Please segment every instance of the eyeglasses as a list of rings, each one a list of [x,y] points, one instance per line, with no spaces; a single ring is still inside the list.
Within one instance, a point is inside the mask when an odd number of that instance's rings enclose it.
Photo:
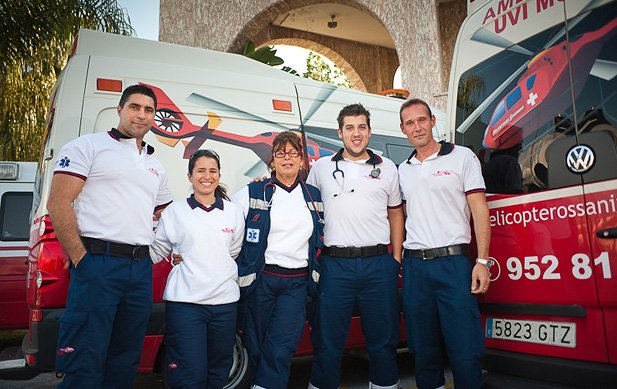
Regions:
[[[292,150],[288,151],[278,150],[279,151],[275,151],[273,154],[275,158],[283,158],[287,155],[291,158],[297,158],[300,156],[300,152],[299,152],[296,150]]]

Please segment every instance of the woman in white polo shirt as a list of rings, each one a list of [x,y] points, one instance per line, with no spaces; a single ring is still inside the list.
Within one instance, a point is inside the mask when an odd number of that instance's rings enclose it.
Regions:
[[[234,259],[240,251],[244,229],[244,219],[241,209],[229,201],[224,188],[219,185],[220,173],[220,160],[218,155],[210,150],[197,150],[189,159],[188,178],[192,185],[194,193],[185,201],[174,202],[164,210],[158,224],[154,243],[149,247],[153,262],[157,263],[174,251],[182,255],[183,260],[170,271],[163,297],[166,301],[166,381],[172,387],[207,387],[211,389],[222,388],[226,383],[232,363],[238,301],[240,294],[237,282],[238,273]]]
[[[302,162],[302,141],[296,132],[286,131],[277,135],[273,141],[270,167],[273,172],[271,179],[251,183],[235,195],[232,201],[241,207],[246,218],[246,232],[242,250],[238,258],[239,284],[242,290],[246,316],[239,325],[244,332],[243,340],[249,355],[249,367],[254,375],[253,388],[286,389],[292,359],[301,337],[305,323],[307,294],[314,292],[318,276],[315,259],[316,250],[321,246],[323,215],[323,207],[318,189],[303,182],[298,175]]]

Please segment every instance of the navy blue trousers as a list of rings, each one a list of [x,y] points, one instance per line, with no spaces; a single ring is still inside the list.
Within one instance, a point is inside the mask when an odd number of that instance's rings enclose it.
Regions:
[[[286,389],[288,382],[292,360],[302,335],[306,320],[307,286],[307,276],[289,276],[275,275],[262,272],[256,281],[255,289],[247,296],[247,306],[245,332],[243,339],[249,355],[250,367],[254,374],[253,384],[260,387],[270,389]]]
[[[57,388],[132,388],[140,356],[152,304],[152,265],[149,257],[139,260],[134,260],[103,255],[92,255],[88,253],[79,263],[76,268],[70,263],[70,281],[66,309],[60,320],[60,325],[56,355],[56,371],[66,373],[63,380]]]
[[[321,255],[319,259],[321,267],[321,276],[319,282],[312,336],[314,352],[310,384],[318,389],[334,389],[339,387],[341,357],[347,338],[353,310],[356,303],[360,311],[362,328],[369,356],[369,378],[371,386],[375,386],[388,388],[397,386],[399,380],[396,357],[396,350],[400,334],[400,308],[397,289],[400,264],[388,253],[379,256],[352,258],[340,258]]]
[[[233,361],[237,307],[237,303],[233,303],[217,305],[205,305],[167,301],[165,311],[167,328],[165,341],[166,349],[166,381],[171,388],[185,388],[220,389],[226,384]]]
[[[476,389],[482,387],[480,358],[484,353],[483,336],[477,299],[470,291],[472,266],[469,257],[459,255],[427,260],[407,257],[403,259],[403,303],[407,329],[409,348],[415,358],[416,383],[419,389],[433,389],[444,385],[443,360],[441,346],[441,335],[444,340],[453,375],[455,387],[459,389]]]

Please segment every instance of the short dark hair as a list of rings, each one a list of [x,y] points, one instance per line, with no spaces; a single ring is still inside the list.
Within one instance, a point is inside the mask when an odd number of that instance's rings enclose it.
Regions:
[[[292,131],[283,131],[278,134],[274,139],[272,143],[272,154],[270,158],[269,166],[271,167],[274,160],[274,155],[273,155],[276,151],[284,149],[288,143],[302,155],[303,150],[302,141],[299,133]]]
[[[339,113],[337,118],[338,124],[338,128],[342,130],[343,126],[344,118],[349,116],[353,116],[355,117],[363,115],[366,117],[367,121],[368,128],[371,128],[370,121],[370,112],[359,103],[355,103],[357,104],[352,104],[344,107]]]
[[[120,99],[119,106],[123,107],[130,96],[134,94],[141,94],[149,97],[153,99],[155,111],[157,107],[157,99],[155,94],[153,90],[149,87],[145,85],[140,84],[136,84],[128,87],[124,90]]]
[[[197,160],[202,157],[214,159],[220,172],[221,168],[220,159],[219,155],[214,150],[208,149],[198,149],[190,156],[188,164],[188,173],[192,174],[194,168]],[[219,197],[226,200],[230,200],[229,199],[226,188],[219,182],[219,184],[215,190],[215,196]]]
[[[401,105],[399,113],[401,123],[403,122],[402,118],[402,114],[403,110],[411,106],[416,105],[423,105],[427,110],[430,118],[434,117],[433,116],[430,106],[423,100],[418,98],[413,98],[408,100],[407,100]]]

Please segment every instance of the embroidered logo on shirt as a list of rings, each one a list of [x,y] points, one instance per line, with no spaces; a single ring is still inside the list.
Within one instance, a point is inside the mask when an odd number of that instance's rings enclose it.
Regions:
[[[234,231],[234,229],[229,228],[225,228],[221,230],[222,232],[227,233],[233,233]]]
[[[251,228],[247,229],[247,234],[246,238],[247,242],[256,243],[260,242],[259,241],[259,236],[260,230],[258,229],[254,229]]]
[[[149,168],[148,171],[153,174],[157,176],[159,176],[159,173],[153,168]]]
[[[62,355],[74,352],[76,350],[72,347],[70,346],[66,346],[68,347],[60,348],[58,350],[57,355],[62,356]]]
[[[452,175],[452,172],[448,170],[438,170],[434,173],[432,174],[435,176],[441,176]]]
[[[173,363],[169,363],[168,366],[169,369],[174,369],[178,367],[177,364],[176,364],[172,362]]]
[[[70,159],[67,157],[63,157],[58,161],[58,165],[62,168],[66,168],[69,167],[70,163]]]

